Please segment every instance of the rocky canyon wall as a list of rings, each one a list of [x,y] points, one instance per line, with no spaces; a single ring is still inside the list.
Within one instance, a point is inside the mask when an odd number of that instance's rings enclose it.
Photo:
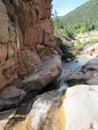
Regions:
[[[16,104],[16,101],[12,101],[8,104],[8,100],[18,97],[18,98],[17,104],[25,97],[28,91],[35,90],[40,90],[46,85],[54,80],[60,73],[61,61],[60,54],[61,52],[58,47],[55,40],[53,31],[53,27],[50,19],[51,15],[51,0],[0,0],[0,109],[5,109],[3,108],[8,107],[11,105]]]

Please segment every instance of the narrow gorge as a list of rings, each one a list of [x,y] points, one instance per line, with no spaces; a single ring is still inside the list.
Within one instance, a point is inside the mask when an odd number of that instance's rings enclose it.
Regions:
[[[98,103],[97,105],[98,97],[98,56],[96,55],[90,57],[85,60],[79,61],[81,57],[69,63],[62,63],[62,57],[63,53],[59,46],[58,40],[54,35],[54,28],[51,19],[51,6],[52,0],[0,0],[0,130],[98,130]],[[97,47],[95,46],[92,53],[97,55]],[[85,57],[88,53],[90,52],[85,52]]]

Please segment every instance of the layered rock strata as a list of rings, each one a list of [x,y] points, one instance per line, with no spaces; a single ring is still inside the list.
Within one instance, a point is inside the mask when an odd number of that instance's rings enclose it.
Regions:
[[[51,15],[51,0],[0,0],[0,110],[6,108],[4,107],[9,107],[11,106],[7,104],[12,104],[11,105],[15,104],[14,99],[17,100],[17,104],[23,100],[27,93],[27,92],[35,90],[40,90],[46,85],[51,82],[60,74],[61,60],[59,55],[61,52],[58,47],[55,40],[53,32],[53,27],[50,19]],[[9,102],[10,99],[10,103]]]

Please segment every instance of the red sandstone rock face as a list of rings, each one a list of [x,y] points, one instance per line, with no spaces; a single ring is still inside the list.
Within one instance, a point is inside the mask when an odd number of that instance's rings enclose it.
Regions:
[[[34,74],[32,75],[34,76],[37,70],[40,70],[45,68],[45,70],[41,72],[40,78],[35,78],[37,76],[33,77],[31,82],[35,80],[36,79],[36,81],[41,82],[41,83],[43,87],[56,78],[56,76],[60,73],[61,61],[58,52],[61,52],[56,44],[53,32],[53,28],[52,24],[50,20],[51,12],[50,6],[51,4],[51,0],[4,0],[0,0],[0,89],[4,88],[8,83],[13,84],[17,87],[17,85],[19,89],[19,85],[20,83],[23,89],[24,84],[20,82],[22,82],[21,77],[25,79],[26,75],[30,73]],[[50,61],[51,65],[47,66]]]

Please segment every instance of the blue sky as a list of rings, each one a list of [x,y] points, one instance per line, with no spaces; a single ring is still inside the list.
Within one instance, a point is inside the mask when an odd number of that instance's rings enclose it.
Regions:
[[[76,8],[86,2],[90,0],[53,0],[52,4],[53,2],[53,13],[55,9],[57,11],[59,16],[65,15],[66,14],[72,10]]]

